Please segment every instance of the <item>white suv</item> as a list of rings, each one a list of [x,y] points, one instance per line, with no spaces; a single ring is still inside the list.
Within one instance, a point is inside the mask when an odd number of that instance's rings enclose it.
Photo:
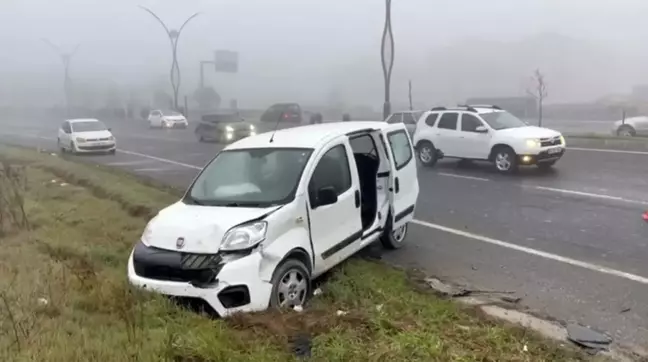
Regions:
[[[535,165],[544,169],[551,168],[565,153],[565,141],[560,132],[545,128],[530,126],[520,119],[496,106],[481,106],[459,106],[455,108],[436,107],[422,115],[419,119],[413,139],[420,161],[427,166],[433,166],[438,159],[446,157],[470,160],[485,160],[493,162],[497,171],[501,173],[511,173],[517,170],[519,165]]]

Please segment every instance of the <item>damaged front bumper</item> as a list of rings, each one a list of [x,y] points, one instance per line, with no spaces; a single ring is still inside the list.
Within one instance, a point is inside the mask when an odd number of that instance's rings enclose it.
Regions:
[[[268,308],[272,287],[270,283],[262,280],[259,275],[262,258],[259,253],[222,255],[218,254],[198,254],[173,251],[147,246],[140,242],[133,249],[128,264],[128,277],[131,284],[169,296],[200,299],[210,305],[219,316],[225,317],[238,312],[248,312],[264,310]]]

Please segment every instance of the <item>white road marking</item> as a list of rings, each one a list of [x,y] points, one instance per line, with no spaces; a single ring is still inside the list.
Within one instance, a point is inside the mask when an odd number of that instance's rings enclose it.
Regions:
[[[437,174],[443,176],[453,177],[460,178],[475,180],[482,181],[490,181],[489,179],[485,178],[470,176],[461,175],[457,174],[449,173],[438,172]]]
[[[135,169],[134,172],[162,172],[177,171],[176,169],[164,168],[143,168],[141,169]]]
[[[155,162],[152,160],[139,160],[135,161],[117,162],[115,162],[108,163],[105,165],[112,166],[121,166],[134,165],[150,163]]]
[[[540,190],[569,194],[587,197],[604,199],[623,202],[630,203],[645,205],[648,205],[648,201],[637,200],[633,200],[615,196],[599,194],[570,190],[554,188],[539,186],[533,186],[533,188]]]
[[[184,167],[198,170],[202,170],[202,167],[197,166],[185,163],[175,161],[167,159],[157,157],[149,155],[131,151],[124,150],[122,149],[118,149],[118,153],[128,154],[155,160]]]
[[[554,254],[535,249],[514,244],[484,236],[431,223],[414,219],[412,223],[429,228],[460,236],[513,250],[555,261],[601,273],[618,277],[648,285],[648,278],[614,269]]]
[[[597,152],[614,153],[631,154],[644,155],[648,155],[648,151],[635,151],[627,150],[605,149],[587,148],[571,147],[567,147],[568,150],[584,151]]]

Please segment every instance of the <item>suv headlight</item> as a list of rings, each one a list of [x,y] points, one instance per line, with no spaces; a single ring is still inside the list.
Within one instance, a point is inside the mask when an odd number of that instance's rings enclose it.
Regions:
[[[82,143],[86,142],[86,139],[85,139],[81,137],[77,137],[76,140],[77,142]]]
[[[250,131],[255,131],[255,126],[254,125],[250,125],[250,127],[249,125]]]
[[[525,143],[527,147],[532,148],[539,148],[541,144],[539,139],[527,139]]]
[[[233,127],[229,126],[226,126],[225,129],[227,132],[232,132],[234,131]]]
[[[565,139],[563,135],[560,135],[561,146],[562,145],[566,145],[566,143]]]
[[[229,230],[224,236],[220,248],[221,251],[239,251],[249,249],[254,247],[266,239],[267,222],[263,221],[259,221],[235,227]]]

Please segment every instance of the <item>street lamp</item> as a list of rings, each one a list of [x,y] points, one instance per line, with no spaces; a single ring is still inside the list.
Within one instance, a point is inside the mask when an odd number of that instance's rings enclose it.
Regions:
[[[386,12],[385,23],[382,37],[381,54],[382,65],[385,85],[384,94],[383,119],[385,119],[391,114],[390,91],[390,86],[392,70],[394,62],[394,41],[391,24],[391,0],[385,0],[386,8]]]
[[[169,29],[163,21],[151,10],[143,6],[138,6],[150,14],[159,22],[166,32],[170,42],[172,54],[172,61],[170,73],[170,78],[174,95],[173,98],[174,106],[175,110],[178,110],[178,96],[181,79],[180,70],[177,58],[177,51],[178,41],[184,27],[193,19],[201,13],[196,13],[189,17],[181,26],[179,30]]]
[[[67,53],[62,51],[59,47],[55,45],[47,39],[40,39],[44,42],[54,50],[61,59],[64,67],[64,88],[66,108],[66,116],[70,117],[70,97],[71,83],[69,75],[69,68],[72,56],[76,53],[80,45],[81,44],[76,45],[72,51]]]

